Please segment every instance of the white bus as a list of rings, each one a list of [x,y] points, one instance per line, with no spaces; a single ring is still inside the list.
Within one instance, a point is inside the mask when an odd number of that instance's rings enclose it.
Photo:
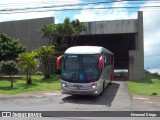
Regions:
[[[108,84],[110,83],[114,76],[114,54],[110,51],[102,47],[96,46],[75,46],[77,47],[72,47],[68,48],[62,56],[58,57],[56,62],[57,66],[61,68],[61,82],[62,94],[67,94],[86,95],[100,95]]]

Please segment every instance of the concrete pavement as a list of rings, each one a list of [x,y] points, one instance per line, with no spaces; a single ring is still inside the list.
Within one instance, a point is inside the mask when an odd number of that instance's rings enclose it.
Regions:
[[[16,95],[8,96],[1,95],[0,100],[0,110],[41,110],[48,111],[46,110],[57,111],[69,111],[67,110],[74,111],[140,111],[138,110],[144,111],[148,110],[149,111],[160,111],[160,103],[159,99],[156,99],[152,97],[148,97],[135,95],[133,96],[128,93],[128,89],[125,81],[118,80],[116,80],[112,82],[112,84],[107,87],[102,95],[97,97],[91,96],[77,96],[65,95],[61,95],[60,91],[50,91],[31,93],[20,94]]]
[[[41,92],[27,93],[9,96],[0,95],[0,111],[54,111],[106,111],[160,111],[160,101],[158,97],[150,97],[139,95],[131,95],[129,94],[126,82],[124,80],[118,79],[120,80],[114,80],[111,85],[107,87],[102,95],[97,97],[91,96],[79,96],[63,95],[58,91],[49,91]],[[114,117],[115,115],[112,116],[115,118],[107,117],[99,117],[101,118],[93,117],[79,117],[69,118],[64,117],[36,118],[29,118],[30,119],[36,119],[34,120],[43,119],[49,119],[66,120],[70,119],[87,120],[101,119],[118,120],[125,120],[123,119],[129,120],[133,119],[140,120],[145,120],[150,119],[157,120],[160,118],[134,117]],[[10,118],[16,120],[22,118]],[[27,118],[23,118],[23,119],[27,119]],[[8,117],[7,120],[9,119]]]

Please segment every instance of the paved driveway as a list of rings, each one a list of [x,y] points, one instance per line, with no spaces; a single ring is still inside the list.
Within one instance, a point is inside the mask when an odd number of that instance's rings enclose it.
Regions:
[[[136,95],[132,96],[128,93],[128,89],[124,78],[120,79],[115,79],[112,83],[112,84],[107,87],[102,95],[97,97],[89,96],[79,96],[63,95],[58,91],[50,91],[34,93],[28,93],[17,95],[10,96],[6,96],[0,95],[0,111],[156,111],[160,111],[160,100],[152,97],[148,97]],[[110,115],[114,118],[108,117],[107,118],[103,117],[97,118],[99,117],[79,117],[73,118],[59,117],[42,118],[43,119],[51,120],[49,119],[63,120],[73,119],[84,120],[94,120],[101,119],[106,120],[104,119],[111,120],[125,120],[123,119],[130,120],[134,119],[139,120],[150,120],[151,118],[152,117],[146,118],[148,117],[133,117],[114,117],[115,115],[116,116],[114,112]],[[23,118],[10,118],[13,120],[21,119]],[[30,119],[39,120],[40,118],[28,118]],[[156,117],[152,120],[157,120],[160,119]],[[55,112],[51,112],[52,115]],[[27,117],[26,120],[28,120]],[[64,112],[59,112],[62,113]]]
[[[0,96],[0,111],[9,110],[35,110],[42,111],[40,110],[47,111],[87,111],[138,111],[147,111],[160,111],[160,101],[151,97],[138,96],[132,96],[128,93],[128,89],[125,81],[121,81],[123,79],[113,80],[112,84],[107,87],[102,95],[97,97],[91,96],[77,96],[65,95],[61,95],[60,92],[56,92],[56,93],[52,91],[28,94],[17,95],[11,96],[13,97]]]

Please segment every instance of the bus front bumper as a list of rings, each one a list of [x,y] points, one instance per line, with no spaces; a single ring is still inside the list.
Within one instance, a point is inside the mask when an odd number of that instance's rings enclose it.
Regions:
[[[96,89],[82,90],[72,90],[65,87],[62,87],[62,91],[61,89],[62,94],[66,94],[79,95],[96,95],[96,96],[100,94],[100,91],[99,90],[95,88]]]

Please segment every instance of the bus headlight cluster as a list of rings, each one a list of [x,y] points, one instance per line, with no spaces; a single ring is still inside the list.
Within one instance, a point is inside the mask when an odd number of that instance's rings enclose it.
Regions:
[[[91,85],[92,89],[94,89],[98,86],[100,85],[96,82],[95,82]]]
[[[96,87],[96,85],[94,85],[93,84],[92,89],[95,89]]]
[[[65,83],[62,83],[62,87],[67,87],[69,86]]]

